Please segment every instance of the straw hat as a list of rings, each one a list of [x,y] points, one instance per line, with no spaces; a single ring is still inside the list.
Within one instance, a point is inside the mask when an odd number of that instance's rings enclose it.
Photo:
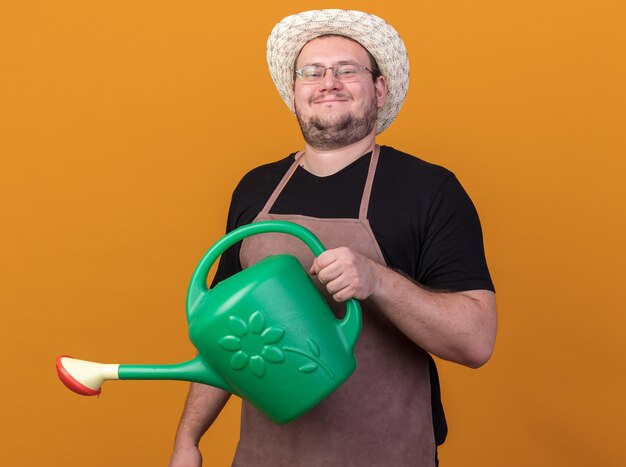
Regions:
[[[409,77],[409,64],[405,45],[396,30],[382,19],[374,15],[358,11],[348,10],[326,9],[303,12],[286,17],[274,27],[267,41],[267,59],[271,75],[280,95],[287,105],[292,109],[291,89],[294,73],[295,61],[303,46],[312,39],[327,34],[335,34],[348,37],[360,43],[375,59],[382,73],[387,78],[388,90],[387,101],[378,114],[377,133],[380,133],[389,126],[398,113],[407,93]]]

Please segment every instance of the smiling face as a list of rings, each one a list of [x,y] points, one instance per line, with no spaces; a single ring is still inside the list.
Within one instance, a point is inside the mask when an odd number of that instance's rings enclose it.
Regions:
[[[375,132],[378,111],[384,104],[387,91],[385,77],[379,77],[374,80],[369,72],[364,71],[357,76],[355,80],[348,82],[339,82],[331,70],[326,70],[324,77],[318,84],[304,84],[297,78],[294,83],[293,94],[294,110],[306,142],[311,146],[318,149],[336,149],[356,142]],[[371,69],[370,59],[366,50],[358,42],[342,37],[331,36],[316,38],[307,43],[301,51],[296,62],[296,69],[309,65],[319,65],[329,68],[337,64],[346,63],[359,64]]]

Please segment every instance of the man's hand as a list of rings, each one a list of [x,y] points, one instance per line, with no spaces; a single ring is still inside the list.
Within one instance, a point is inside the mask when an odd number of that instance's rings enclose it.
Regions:
[[[322,284],[326,285],[327,290],[338,303],[353,298],[364,300],[376,293],[379,286],[378,269],[384,267],[346,247],[342,247],[334,249],[327,250],[315,258],[309,272],[316,275]]]
[[[176,447],[171,457],[169,467],[202,467],[202,455],[197,445],[189,445],[184,447]]]

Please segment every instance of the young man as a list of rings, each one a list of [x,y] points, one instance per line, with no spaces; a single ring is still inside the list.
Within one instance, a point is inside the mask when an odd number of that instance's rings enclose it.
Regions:
[[[304,225],[315,233],[329,250],[314,259],[297,240],[274,234],[251,237],[222,256],[215,283],[269,255],[288,251],[294,253],[318,280],[339,316],[343,310],[342,302],[354,297],[362,301],[363,327],[355,352],[359,368],[340,388],[305,415],[285,425],[276,425],[247,403],[243,402],[240,439],[233,465],[270,466],[388,465],[435,466],[437,445],[443,442],[447,431],[441,403],[436,369],[430,354],[471,367],[479,367],[488,360],[493,350],[496,331],[496,302],[484,255],[480,225],[473,205],[452,173],[389,147],[378,148],[374,138],[393,121],[406,95],[409,70],[405,47],[397,32],[380,18],[356,11],[320,10],[287,17],[274,28],[268,42],[268,62],[274,82],[299,121],[304,139],[304,150],[247,173],[234,192],[228,220],[228,230],[262,219],[285,219]],[[199,441],[230,396],[221,390],[193,383],[177,434],[171,466],[201,465]]]

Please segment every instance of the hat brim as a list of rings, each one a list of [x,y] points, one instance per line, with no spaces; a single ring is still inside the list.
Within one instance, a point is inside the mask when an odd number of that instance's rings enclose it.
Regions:
[[[293,109],[292,88],[295,61],[304,45],[316,37],[330,34],[341,35],[357,41],[374,57],[381,72],[387,81],[388,92],[386,102],[378,114],[377,135],[385,130],[396,117],[404,101],[408,89],[409,75],[409,65],[407,52],[401,37],[393,27],[375,15],[353,10],[328,9],[308,11],[286,17],[274,27],[267,41],[267,60],[271,76],[281,97],[290,109]]]

